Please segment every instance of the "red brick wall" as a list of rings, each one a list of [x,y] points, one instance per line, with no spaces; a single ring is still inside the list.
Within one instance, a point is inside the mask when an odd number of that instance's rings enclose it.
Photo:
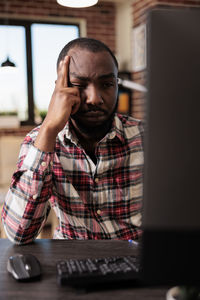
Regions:
[[[57,4],[56,0],[4,0],[6,1],[0,0],[0,14],[15,14],[26,17],[30,16],[43,17],[53,17],[58,19],[58,22],[60,17],[84,18],[87,23],[87,36],[89,37],[96,38],[101,40],[109,46],[111,50],[115,52],[115,39],[116,35],[115,28],[115,4],[108,2],[102,2],[94,6],[87,8],[76,9],[74,8],[68,8]]]
[[[0,12],[1,16],[5,14],[22,16],[26,17],[35,15],[36,17],[57,18],[57,19],[67,17],[82,18],[86,20],[87,28],[87,36],[99,39],[106,43],[115,53],[116,47],[115,11],[115,4],[111,2],[102,2],[92,7],[79,9],[68,8],[57,4],[56,0],[8,0],[4,1],[0,0]],[[183,6],[187,7],[194,6],[200,6],[200,0],[134,0],[132,5],[133,11],[133,23],[135,27],[146,21],[146,13],[148,9],[157,5],[168,6],[168,7],[175,6]],[[144,116],[144,94],[140,92],[134,92],[132,104],[132,115],[137,118],[142,119]],[[143,84],[145,83],[145,72],[132,72],[132,79],[136,82]],[[5,3],[7,3],[6,9],[5,7]]]
[[[137,26],[146,22],[146,15],[147,11],[153,7],[157,6],[174,7],[196,7],[196,6],[200,7],[200,1],[198,0],[135,0],[132,5],[133,9],[133,21],[134,27],[138,27]],[[142,119],[144,118],[144,99],[145,95],[143,93],[139,92],[134,92],[132,102],[132,115],[137,118]],[[143,84],[145,83],[145,70],[143,71],[137,72],[133,72],[132,75],[132,79],[136,82]]]

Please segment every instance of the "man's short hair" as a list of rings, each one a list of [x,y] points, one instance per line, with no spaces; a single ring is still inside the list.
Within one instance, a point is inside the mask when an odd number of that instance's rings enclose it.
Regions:
[[[111,56],[112,57],[117,68],[118,70],[118,64],[117,60],[115,56],[108,46],[106,45],[102,42],[98,40],[91,38],[78,38],[71,41],[67,44],[64,47],[61,51],[58,57],[57,64],[57,69],[61,59],[62,61],[67,54],[68,54],[69,50],[76,47],[78,48],[85,49],[92,52],[96,53],[98,52],[107,51]]]

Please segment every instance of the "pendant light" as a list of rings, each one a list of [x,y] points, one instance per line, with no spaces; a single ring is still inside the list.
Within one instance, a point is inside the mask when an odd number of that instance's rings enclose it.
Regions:
[[[1,63],[1,68],[5,68],[9,70],[11,70],[17,67],[16,66],[9,58],[8,53],[8,42],[9,30],[8,26],[9,26],[8,18],[6,16],[4,23],[5,27],[8,32],[7,31],[6,37],[7,59]],[[9,10],[9,3],[5,1],[5,12],[7,13]]]
[[[8,56],[7,55],[7,59],[3,62],[2,61],[1,67],[16,67],[16,65],[12,62],[10,60]]]
[[[98,0],[57,0],[57,3],[63,6],[74,8],[82,8],[92,6],[96,4],[97,4]]]

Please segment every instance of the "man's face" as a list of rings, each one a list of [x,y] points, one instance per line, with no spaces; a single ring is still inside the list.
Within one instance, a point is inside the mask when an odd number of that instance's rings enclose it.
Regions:
[[[76,122],[77,127],[82,127],[87,130],[96,127],[100,128],[110,122],[110,120],[116,108],[118,87],[117,78],[118,71],[113,59],[110,54],[106,51],[94,53],[85,49],[73,48],[67,53],[70,57],[69,74],[69,85],[78,87],[80,92],[81,104],[77,113],[70,117]]]

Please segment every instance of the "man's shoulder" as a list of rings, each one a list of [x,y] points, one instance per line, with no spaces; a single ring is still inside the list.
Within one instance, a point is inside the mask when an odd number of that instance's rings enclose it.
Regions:
[[[140,126],[142,125],[142,121],[133,117],[128,115],[124,115],[117,113],[116,116],[121,122],[124,128],[125,127],[131,127]]]
[[[130,142],[136,138],[143,138],[143,133],[144,131],[142,121],[135,118],[131,116],[119,114],[116,114],[116,122],[115,122],[118,134],[124,138],[125,140]]]

